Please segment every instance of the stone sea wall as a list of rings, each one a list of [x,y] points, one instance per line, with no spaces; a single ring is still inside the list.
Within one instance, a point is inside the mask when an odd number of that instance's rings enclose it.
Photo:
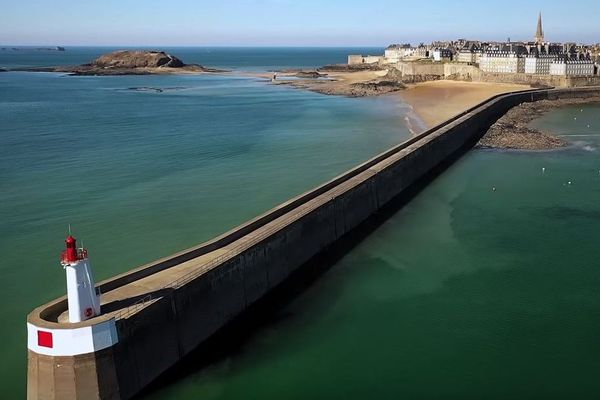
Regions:
[[[579,87],[600,86],[600,76],[584,77],[573,77],[529,74],[521,73],[515,74],[489,73],[481,71],[477,66],[461,63],[405,62],[398,62],[392,66],[402,73],[402,81],[405,83],[414,83],[432,80],[446,79],[451,80],[481,82],[506,83],[529,85],[536,87]]]

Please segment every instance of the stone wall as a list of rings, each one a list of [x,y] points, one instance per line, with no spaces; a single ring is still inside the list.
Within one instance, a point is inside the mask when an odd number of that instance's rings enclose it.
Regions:
[[[485,82],[509,83],[539,86],[542,85],[552,87],[568,87],[566,77],[547,75],[540,75],[520,73],[516,74],[490,73],[482,73],[480,81]]]
[[[374,64],[377,64],[383,62],[384,57],[382,56],[373,56],[369,55],[365,56],[361,55],[349,55],[348,58],[348,65]]]
[[[394,67],[400,71],[404,76],[415,75],[420,75],[424,76],[428,75],[435,76],[440,76],[440,77],[444,75],[444,63],[420,62],[398,62]]]
[[[600,76],[580,77],[573,77],[529,74],[521,73],[514,74],[498,73],[490,73],[481,71],[477,66],[460,63],[438,63],[416,62],[399,62],[393,65],[397,69],[402,73],[402,81],[405,83],[414,83],[426,81],[443,79],[463,81],[507,83],[530,85],[534,87],[579,87],[600,86]]]
[[[470,81],[481,81],[483,72],[477,67],[473,65],[464,64],[458,63],[445,63],[444,66],[444,78],[449,80]]]

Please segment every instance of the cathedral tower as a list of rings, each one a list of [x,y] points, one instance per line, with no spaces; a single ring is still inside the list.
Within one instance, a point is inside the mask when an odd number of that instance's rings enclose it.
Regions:
[[[544,43],[544,34],[542,24],[542,18],[541,11],[538,18],[538,19],[536,35],[535,36],[535,40],[536,44],[540,44]]]

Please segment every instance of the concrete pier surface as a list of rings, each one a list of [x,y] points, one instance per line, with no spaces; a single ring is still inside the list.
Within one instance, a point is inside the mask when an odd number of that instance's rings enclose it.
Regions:
[[[66,323],[67,302],[65,296],[35,309],[28,316],[28,399],[126,399],[132,397],[170,367],[283,281],[293,272],[347,234],[391,201],[399,197],[436,167],[471,148],[497,119],[518,103],[547,99],[594,97],[600,95],[600,88],[530,90],[497,96],[383,153],[313,190],[299,196],[209,242],[135,269],[100,283],[102,315],[80,323]],[[49,347],[46,338],[42,343],[40,337],[51,338]]]

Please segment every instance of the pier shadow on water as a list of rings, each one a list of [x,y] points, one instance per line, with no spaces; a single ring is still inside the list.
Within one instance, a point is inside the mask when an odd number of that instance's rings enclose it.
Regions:
[[[295,271],[282,283],[261,299],[256,302],[163,374],[134,397],[141,400],[185,378],[222,361],[242,353],[244,346],[268,327],[272,327],[293,316],[282,312],[287,306],[310,287],[342,259],[422,191],[431,182],[471,148],[477,141],[473,141],[449,157],[369,218],[328,248],[317,255]]]

